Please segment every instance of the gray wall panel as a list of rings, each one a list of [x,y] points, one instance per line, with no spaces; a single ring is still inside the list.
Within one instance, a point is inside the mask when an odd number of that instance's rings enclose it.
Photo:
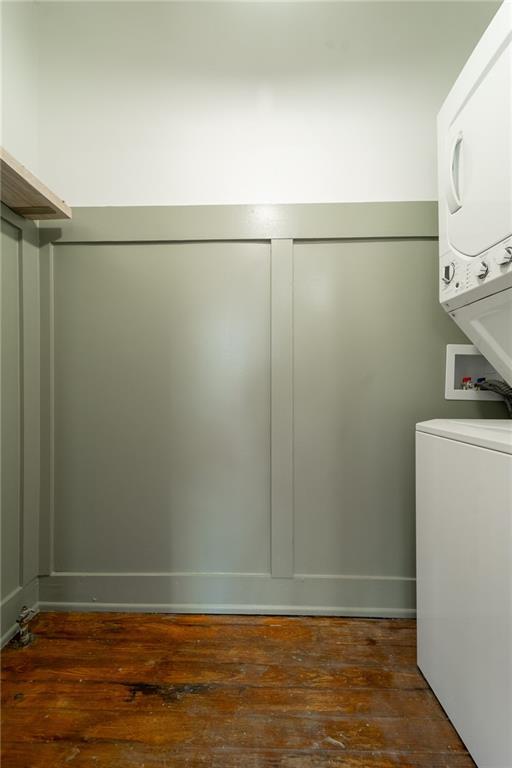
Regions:
[[[1,610],[0,632],[2,644],[9,640],[16,628],[15,620],[23,604],[33,606],[37,600],[39,504],[40,482],[40,344],[38,238],[35,223],[26,221],[2,205],[1,214],[1,477]]]
[[[186,243],[182,244],[70,245],[56,247],[54,259],[55,387],[55,489],[54,493],[55,571],[107,572],[240,571],[262,573],[269,571],[270,315],[269,311],[270,247],[262,243]]]
[[[503,404],[444,401],[444,357],[446,344],[468,342],[437,301],[437,243],[402,241],[298,243],[294,250],[294,328],[295,532],[295,572],[311,574],[363,574],[377,576],[414,576],[414,423],[436,417],[505,418]]]
[[[62,228],[41,230],[42,401],[41,566],[41,597],[44,608],[120,608],[133,610],[297,612],[401,616],[414,614],[414,423],[434,416],[505,418],[503,404],[444,401],[445,344],[465,340],[438,304],[434,203],[361,204],[357,205],[237,207],[222,209],[85,209]],[[255,238],[273,237],[272,244],[250,241]],[[291,241],[302,236],[318,241]],[[230,242],[211,242],[221,235]]]
[[[2,544],[2,600],[20,585],[21,549],[20,545],[22,497],[21,489],[22,475],[21,453],[22,449],[21,420],[21,357],[22,353],[21,336],[22,331],[20,291],[21,251],[19,230],[3,219],[1,225],[1,494],[2,516],[1,522]]]

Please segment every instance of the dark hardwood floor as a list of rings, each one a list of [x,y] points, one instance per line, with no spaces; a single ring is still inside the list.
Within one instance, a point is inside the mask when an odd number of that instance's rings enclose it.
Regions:
[[[41,613],[32,624],[36,637],[30,648],[7,647],[2,653],[2,768],[175,768],[395,768],[474,768],[474,764],[416,666],[415,622],[411,621],[354,619],[97,613]]]

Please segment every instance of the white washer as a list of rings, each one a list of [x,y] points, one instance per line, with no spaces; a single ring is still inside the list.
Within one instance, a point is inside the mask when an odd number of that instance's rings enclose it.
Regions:
[[[480,768],[512,768],[512,422],[500,420],[433,420],[416,425],[418,665]]]

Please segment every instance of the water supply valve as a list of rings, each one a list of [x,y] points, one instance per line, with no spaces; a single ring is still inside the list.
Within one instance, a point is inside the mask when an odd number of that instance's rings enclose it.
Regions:
[[[17,619],[17,623],[19,627],[19,633],[17,641],[20,646],[25,646],[29,645],[33,638],[33,636],[29,629],[29,622],[33,619],[37,612],[35,609],[30,609],[26,606],[23,606]]]

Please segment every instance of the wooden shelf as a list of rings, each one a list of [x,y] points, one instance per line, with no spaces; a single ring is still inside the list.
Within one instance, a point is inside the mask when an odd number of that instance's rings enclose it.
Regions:
[[[65,202],[60,199],[22,165],[11,156],[7,151],[0,147],[0,185],[1,201],[16,213],[28,219],[40,220],[45,219],[69,219],[73,216],[71,209]]]

